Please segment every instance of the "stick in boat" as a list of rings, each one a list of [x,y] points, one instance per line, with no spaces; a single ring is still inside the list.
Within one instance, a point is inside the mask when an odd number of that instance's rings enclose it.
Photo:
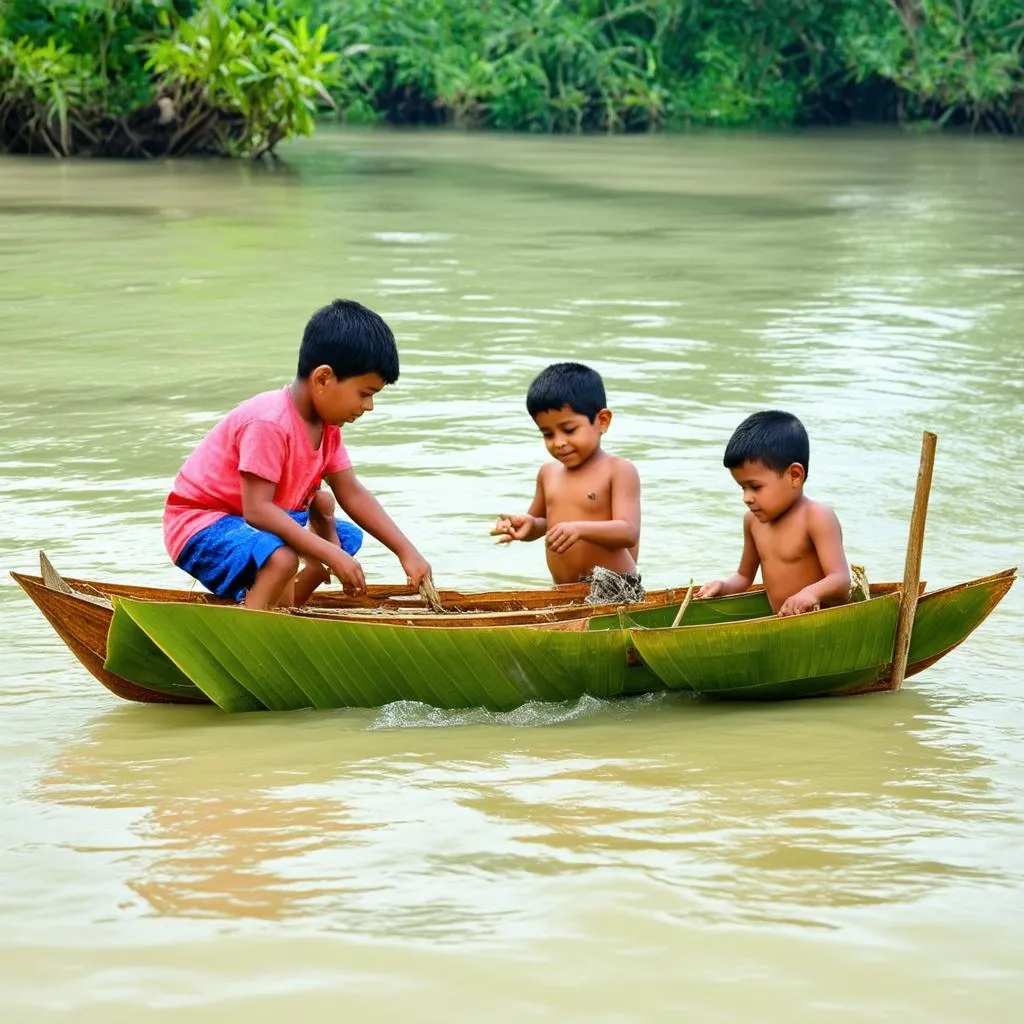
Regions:
[[[691,578],[688,589],[673,621],[671,625],[673,628],[679,625],[691,599],[694,587],[694,580]]]
[[[923,431],[921,455],[908,540],[901,602],[898,616],[893,658],[891,690],[899,690],[904,680],[913,625],[917,606],[923,543],[937,441],[937,435],[928,431]]]
[[[436,613],[441,613],[445,612],[435,585],[431,576],[426,576],[420,584],[419,589],[419,594],[427,605]]]

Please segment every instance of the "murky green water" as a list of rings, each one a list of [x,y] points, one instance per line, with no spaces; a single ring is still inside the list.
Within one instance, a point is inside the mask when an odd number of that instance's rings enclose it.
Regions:
[[[637,461],[645,487],[642,572],[653,587],[733,570],[739,552],[742,503],[719,458],[731,428],[750,410],[778,405],[799,413],[812,433],[809,493],[836,506],[851,554],[875,579],[899,578],[922,427],[940,434],[924,566],[933,585],[960,581],[1020,562],[1024,276],[1024,147],[1007,141],[835,135],[783,138],[541,140],[474,136],[324,134],[290,151],[290,173],[268,174],[225,163],[151,166],[0,160],[0,565],[32,572],[40,546],[68,573],[174,585],[183,577],[165,561],[159,527],[163,497],[180,461],[213,420],[241,399],[289,378],[304,318],[332,296],[355,296],[384,312],[400,337],[403,377],[346,437],[359,471],[432,560],[439,583],[466,588],[544,581],[542,547],[495,548],[486,532],[495,513],[526,507],[544,450],[522,404],[532,373],[553,359],[582,358],[603,371],[615,416],[608,447]],[[675,698],[522,710],[512,715],[447,714],[423,708],[229,717],[212,710],[121,705],[79,666],[12,583],[2,582],[0,1000],[5,1021],[285,1020],[590,1020],[1003,1022],[1017,1019],[1024,984],[1024,682],[1020,667],[1024,591],[1018,586],[969,643],[896,695],[759,707],[693,707]],[[399,577],[393,556],[370,543],[362,563],[375,580]]]

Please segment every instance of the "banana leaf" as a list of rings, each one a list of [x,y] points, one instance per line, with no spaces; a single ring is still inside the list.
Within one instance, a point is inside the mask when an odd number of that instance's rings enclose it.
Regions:
[[[778,699],[888,689],[898,592],[871,601],[784,620],[767,617],[763,592],[690,604],[683,625],[671,630],[660,624],[673,618],[678,607],[635,609],[557,626],[432,628],[305,618],[212,605],[115,599],[114,619],[107,638],[99,620],[71,648],[104,684],[132,699],[211,700],[232,711],[310,707],[375,706],[394,700],[417,700],[438,706],[509,709],[529,700],[561,701],[587,693],[601,697],[645,693],[664,688],[685,689],[717,698]],[[920,672],[964,640],[988,615],[1014,583],[1013,569],[924,595],[918,604],[907,675]],[[91,652],[103,649],[107,661],[94,664]],[[141,698],[125,687],[149,687]]]
[[[671,690],[688,690],[718,698],[770,700],[837,694],[867,687],[883,678],[890,670],[900,595],[891,594],[871,600],[786,618],[770,617],[739,622],[657,629],[630,629],[631,641],[645,664]]]
[[[219,606],[145,602],[115,598],[115,617],[128,616],[204,694],[224,710],[373,707],[404,699],[449,708],[485,707],[505,711],[529,701],[567,701],[588,694],[606,698],[632,691],[626,686],[628,637],[624,631],[587,632],[538,628],[494,627],[444,629],[312,619]],[[112,670],[131,678],[137,669],[129,663],[131,652],[117,650],[112,636],[107,658]]]
[[[771,615],[772,611],[766,594],[763,590],[724,597],[692,601],[686,609],[684,621],[686,625],[706,625],[747,620]],[[625,606],[621,613],[597,615],[589,619],[588,628],[592,630],[612,629],[629,626],[651,629],[671,626],[679,609],[679,602],[651,607],[637,606]]]
[[[114,598],[114,612],[107,637],[107,652],[103,668],[115,675],[165,695],[207,701],[208,697],[160,648],[122,607],[121,599]],[[263,705],[249,695],[240,694],[230,710],[241,711],[262,709]]]
[[[1015,579],[1013,569],[990,576],[934,591],[918,602],[916,611],[908,658],[908,676],[922,671],[965,640],[987,617],[1007,592]]]

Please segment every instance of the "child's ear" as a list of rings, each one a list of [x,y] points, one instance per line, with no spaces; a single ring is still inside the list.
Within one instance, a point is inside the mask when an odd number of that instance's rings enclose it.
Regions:
[[[610,425],[612,418],[612,414],[610,410],[606,408],[600,410],[595,417],[595,424],[599,429],[601,433],[606,432]]]
[[[309,375],[309,379],[312,385],[317,389],[321,389],[327,386],[334,378],[334,373],[330,366],[326,364],[322,364],[314,369]]]
[[[806,478],[806,472],[804,466],[799,463],[793,463],[786,469],[786,474],[792,486],[797,487],[802,485]]]

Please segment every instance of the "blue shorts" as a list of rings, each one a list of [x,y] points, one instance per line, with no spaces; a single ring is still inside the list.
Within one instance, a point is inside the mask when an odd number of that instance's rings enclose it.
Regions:
[[[255,579],[257,572],[276,549],[285,546],[285,542],[275,534],[252,527],[240,516],[226,515],[190,538],[175,564],[191,575],[217,596],[241,600]],[[337,519],[336,524],[339,541],[343,550],[353,556],[359,551],[363,540],[363,530],[348,521]],[[300,526],[307,527],[309,512],[302,511],[286,513]]]

